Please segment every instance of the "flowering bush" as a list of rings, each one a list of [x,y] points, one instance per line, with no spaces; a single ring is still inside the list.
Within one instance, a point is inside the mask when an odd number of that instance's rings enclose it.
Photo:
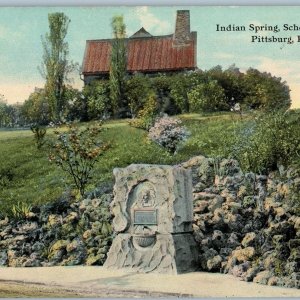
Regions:
[[[153,141],[163,147],[167,149],[170,153],[174,154],[178,148],[179,144],[187,139],[189,135],[188,131],[181,125],[182,121],[176,118],[172,118],[167,116],[164,116],[158,119],[157,119],[153,127],[149,131],[148,137]]]
[[[101,131],[101,127],[102,123],[99,123],[93,127],[88,127],[82,130],[75,126],[70,126],[69,132],[63,132],[55,131],[57,138],[56,142],[52,147],[51,152],[49,156],[49,160],[57,165],[71,176],[82,197],[84,195],[86,186],[90,180],[94,166],[98,158],[108,149],[109,145],[101,143],[98,139],[98,135]]]

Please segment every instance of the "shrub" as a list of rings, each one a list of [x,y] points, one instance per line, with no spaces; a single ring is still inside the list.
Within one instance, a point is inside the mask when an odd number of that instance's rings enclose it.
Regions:
[[[109,96],[109,86],[108,82],[104,81],[95,81],[90,85],[85,86],[84,91],[83,93],[87,104],[87,109],[88,119],[100,119],[106,116],[111,114],[112,111]]]
[[[33,125],[32,127],[31,125],[31,130],[34,134],[34,138],[37,146],[37,149],[40,149],[45,143],[46,128],[42,127],[38,125]]]
[[[133,120],[129,122],[130,125],[134,127],[143,129],[148,131],[153,125],[155,121],[155,118],[157,114],[157,100],[154,93],[150,93],[148,98],[143,109],[140,110],[138,114],[138,118]]]
[[[98,135],[101,131],[101,122],[92,127],[88,127],[82,130],[75,126],[74,125],[69,127],[69,132],[65,133],[57,132],[56,130],[57,140],[53,147],[49,156],[49,160],[56,163],[61,168],[71,176],[76,187],[82,196],[84,195],[87,183],[91,180],[93,168],[100,155],[102,155],[108,148],[108,144],[103,144],[97,139]]]
[[[189,104],[188,100],[187,93],[190,87],[189,86],[189,81],[187,76],[185,75],[176,75],[178,76],[173,76],[171,81],[170,88],[171,86],[170,96],[174,101],[176,105],[180,110],[180,113],[185,113],[189,112]]]
[[[181,124],[181,120],[174,118],[169,117],[165,116],[156,120],[154,125],[149,131],[148,137],[153,141],[163,147],[172,154],[174,154],[178,148],[179,144],[187,139],[188,135],[187,131]]]
[[[280,165],[286,166],[298,160],[299,162],[300,144],[300,133],[298,127],[299,127],[300,115],[294,111],[279,111],[259,116],[256,120],[247,123],[247,126],[241,129],[238,135],[235,146],[233,150],[233,156],[239,161],[241,166],[244,170],[251,171],[258,173],[265,173],[271,170],[275,170]]]
[[[13,218],[18,219],[25,219],[30,217],[31,215],[32,217],[32,205],[28,204],[24,202],[18,202],[17,204],[13,205],[11,211]]]
[[[244,101],[250,108],[254,109],[258,109],[270,112],[274,110],[287,109],[290,107],[291,103],[289,88],[286,83],[279,77],[272,76],[270,73],[263,72],[263,73],[255,69],[249,68],[243,78],[243,83],[246,97],[245,97]]]
[[[161,113],[165,113],[171,115],[177,114],[180,113],[180,109],[177,105],[175,100],[171,95],[171,85],[174,80],[175,76],[169,76],[161,74],[161,75],[151,78],[151,83],[152,87],[155,91],[155,92],[157,99],[158,107],[158,111]]]
[[[126,89],[125,94],[132,117],[136,117],[138,114],[140,110],[142,110],[145,105],[145,104],[149,98],[149,95],[154,93],[153,89],[151,88],[150,79],[147,77],[141,75],[137,75],[130,78],[126,81]]]
[[[223,88],[215,81],[212,80],[207,83],[203,83],[199,84],[193,89],[188,93],[188,97],[190,106],[190,110],[194,112],[199,112],[208,111],[206,112],[229,109],[225,101],[225,96]]]

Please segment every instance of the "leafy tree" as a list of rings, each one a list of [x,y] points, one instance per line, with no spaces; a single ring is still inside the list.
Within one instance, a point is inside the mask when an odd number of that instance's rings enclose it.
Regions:
[[[139,112],[144,106],[148,98],[150,93],[153,93],[153,90],[151,86],[150,79],[147,77],[139,74],[129,78],[126,82],[126,89],[125,93],[129,108],[132,116],[135,117],[137,116]]]
[[[17,103],[15,104],[8,104],[6,99],[5,99],[3,95],[0,95],[0,127],[13,127],[21,124],[21,105]]]
[[[63,13],[56,12],[48,15],[49,27],[49,33],[46,33],[42,40],[44,52],[43,56],[43,60],[41,68],[41,73],[46,80],[45,87],[45,92],[49,107],[49,118],[53,121],[57,121],[60,119],[60,115],[64,108],[66,103],[64,95],[65,89],[65,84],[71,71],[75,68],[75,64],[68,62],[68,52],[69,54],[68,44],[65,39],[67,34],[70,19]]]
[[[155,91],[158,103],[158,110],[163,113],[165,113],[171,115],[178,114],[180,111],[180,109],[175,102],[174,98],[171,95],[171,85],[173,78],[173,77],[165,75],[166,74],[160,74],[156,77],[151,78],[151,83],[152,87]]]
[[[64,97],[66,102],[64,111],[63,112],[62,116],[65,121],[73,121],[75,120],[86,121],[88,120],[87,111],[87,107],[86,100],[82,92],[77,89],[76,89],[69,85],[66,85],[65,88]]]
[[[9,122],[9,118],[7,113],[7,109],[8,107],[7,102],[3,95],[0,95],[0,127],[6,127]]]
[[[255,69],[251,68],[247,70],[247,71],[244,77],[244,81],[246,92],[245,103],[253,109],[261,109],[267,111],[282,109],[288,109],[291,104],[289,89],[285,81],[282,81],[280,77],[273,76],[269,73],[263,72],[263,73]]]
[[[237,103],[242,103],[246,95],[246,92],[243,79],[244,75],[235,65],[231,65],[229,68],[223,71],[221,66],[217,66],[207,71],[208,76],[214,80],[216,80],[220,86],[224,89],[225,100],[228,105],[228,107],[233,106]]]
[[[112,108],[115,117],[120,116],[126,111],[126,105],[125,101],[124,92],[126,73],[126,47],[125,43],[126,31],[126,27],[123,21],[123,16],[115,16],[112,20],[113,39],[112,44],[110,64],[110,96]]]
[[[45,90],[43,89],[36,89],[23,104],[21,110],[21,117],[25,125],[26,124],[35,124],[44,125],[48,124],[50,120],[49,117],[49,104],[46,97]]]
[[[85,100],[87,104],[87,111],[88,119],[102,119],[109,116],[111,113],[111,107],[109,99],[109,83],[106,81],[95,81],[90,84],[91,85],[86,85],[83,90],[83,95]]]
[[[177,75],[173,77],[170,86],[171,90],[170,91],[170,95],[179,109],[180,109],[180,112],[185,113],[189,112],[189,103],[187,94],[189,90],[189,83],[188,76],[184,75]]]
[[[157,100],[156,96],[154,92],[150,92],[143,108],[138,112],[137,119],[134,119],[128,123],[134,127],[140,128],[148,131],[154,124],[155,123],[155,119],[158,113],[158,107]]]
[[[225,100],[225,96],[223,88],[216,81],[212,80],[207,83],[202,83],[198,85],[188,93],[188,97],[190,105],[191,111],[195,112],[208,111],[208,112],[213,111],[223,110],[227,108]]]

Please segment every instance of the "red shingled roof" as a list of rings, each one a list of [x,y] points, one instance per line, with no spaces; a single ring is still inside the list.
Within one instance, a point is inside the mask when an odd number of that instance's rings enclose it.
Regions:
[[[127,70],[130,72],[152,72],[173,71],[185,69],[196,69],[196,32],[192,32],[191,35],[192,39],[188,45],[173,47],[173,35],[126,39],[127,45]],[[83,61],[82,72],[85,75],[89,75],[105,73],[109,72],[111,45],[111,40],[89,40],[86,45],[85,56]]]

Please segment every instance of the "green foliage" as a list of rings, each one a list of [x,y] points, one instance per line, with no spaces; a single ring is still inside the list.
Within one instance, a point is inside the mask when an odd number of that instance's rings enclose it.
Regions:
[[[101,131],[102,124],[98,123],[91,127],[87,127],[82,130],[75,126],[70,126],[67,133],[55,131],[56,137],[56,142],[52,147],[49,157],[50,161],[52,161],[71,176],[76,187],[82,196],[84,195],[86,187],[92,177],[92,173],[94,166],[100,155],[102,155],[108,148],[108,144],[104,145],[98,140],[98,136]]]
[[[139,74],[134,76],[133,76],[126,81],[126,91],[125,93],[129,108],[132,116],[136,117],[138,114],[144,107],[147,102],[147,98],[149,101],[149,95],[154,93],[152,86],[151,88],[151,83],[150,78],[147,77]]]
[[[86,85],[84,88],[83,93],[85,100],[87,103],[87,109],[88,119],[90,120],[95,119],[99,119],[98,120],[106,117],[110,115],[111,113],[111,109],[109,97],[109,83],[105,81],[95,81],[90,85]]]
[[[281,81],[281,79],[271,75],[272,74],[266,72],[262,73],[255,69],[250,68],[246,73],[244,77],[244,89],[246,93],[245,99],[243,100],[245,104],[249,106],[253,109],[260,109],[266,111],[271,111],[281,109],[287,109],[291,106],[291,101],[289,92],[289,88],[286,83]]]
[[[158,112],[158,107],[157,100],[154,93],[150,93],[146,102],[143,109],[140,110],[138,114],[137,119],[134,119],[129,122],[130,125],[134,127],[143,129],[148,131],[153,125]]]
[[[225,100],[225,96],[223,88],[215,81],[210,81],[207,83],[202,83],[198,85],[189,92],[187,92],[190,105],[190,110],[193,112],[209,111],[208,112],[228,109]]]
[[[29,204],[24,202],[18,202],[17,204],[12,206],[11,211],[12,217],[18,220],[22,219],[26,219],[26,218],[30,217],[32,208],[32,205]]]
[[[24,124],[30,124],[35,123],[37,124],[44,125],[48,124],[50,120],[49,117],[49,104],[46,98],[45,91],[42,89],[36,89],[23,104],[21,110],[22,117]]]
[[[174,100],[171,96],[171,85],[173,78],[173,76],[169,76],[162,74],[157,75],[159,76],[153,77],[151,79],[151,83],[152,87],[155,92],[157,100],[158,106],[158,111],[162,113],[165,113],[169,115],[173,115],[181,112],[180,111],[180,110],[177,106]]]
[[[16,125],[20,124],[20,115],[21,105],[19,104],[8,104],[7,101],[4,97],[4,96],[0,94],[0,128],[7,127],[13,127]]]
[[[180,112],[185,113],[189,112],[190,108],[189,107],[188,95],[187,94],[190,87],[189,84],[189,77],[184,74],[182,75],[177,75],[173,77],[172,78],[170,85],[170,96],[174,101],[176,105],[180,110]]]
[[[86,121],[88,120],[87,113],[87,105],[86,100],[83,94],[84,90],[82,92],[77,89],[76,89],[69,85],[65,85],[64,95],[65,109],[61,113],[61,119],[64,124],[64,121],[73,121],[75,120]]]
[[[45,143],[46,128],[42,127],[38,125],[33,125],[32,127],[31,125],[31,130],[34,134],[34,138],[38,149],[40,149]]]
[[[127,108],[126,106],[124,93],[126,70],[126,47],[125,43],[126,31],[126,27],[123,21],[123,16],[114,16],[111,25],[112,25],[113,35],[112,47],[110,61],[110,77],[109,81],[110,85],[110,97],[112,109],[115,117],[122,116]]]
[[[258,116],[256,120],[254,120],[239,130],[237,137],[235,146],[232,154],[240,163],[241,167],[246,171],[252,171],[258,173],[265,173],[271,170],[275,170],[280,165],[286,166],[294,162],[299,160],[300,142],[300,133],[298,128],[300,120],[300,116],[298,112],[292,111],[279,111]]]
[[[125,167],[132,163],[165,164],[176,164],[187,160],[191,157],[197,155],[203,155],[211,157],[237,157],[237,146],[248,151],[249,147],[244,149],[244,145],[252,135],[257,127],[257,122],[252,115],[248,114],[241,120],[239,116],[233,113],[219,113],[189,114],[179,116],[185,126],[190,133],[190,137],[175,155],[171,155],[161,147],[147,139],[147,132],[128,125],[127,120],[109,120],[103,124],[103,128],[110,128],[101,132],[99,138],[105,144],[111,142],[112,146],[109,151],[105,152],[105,158],[95,162],[93,173],[93,180],[89,181],[85,188],[87,192],[94,190],[95,186],[107,181],[113,181],[112,169],[116,167]],[[1,153],[0,172],[0,210],[5,214],[11,212],[11,207],[19,202],[25,202],[35,206],[40,204],[52,202],[62,197],[63,191],[68,189],[73,181],[71,176],[64,178],[62,170],[53,164],[48,163],[46,149],[37,150],[36,146],[32,143],[32,134],[30,130],[18,130],[6,131],[0,130],[0,149]],[[287,124],[296,130],[282,131],[275,141],[280,145],[283,134],[292,139],[297,136],[298,112],[288,112]],[[285,155],[297,163],[297,152]],[[47,134],[49,138],[53,137],[53,129],[48,129]],[[92,125],[80,123],[81,128]],[[62,133],[67,129],[63,127],[59,129]],[[243,151],[239,151],[242,158]],[[291,200],[298,201],[296,198]]]
[[[242,121],[236,114],[214,114],[210,113],[205,115],[191,114],[183,116],[184,123],[190,133],[190,137],[182,148],[179,154],[183,152],[187,156],[199,155],[199,154],[211,157],[228,157],[232,150],[236,142],[236,133],[239,127],[249,122],[245,117]]]
[[[45,86],[45,94],[49,108],[49,119],[55,122],[60,120],[61,115],[65,108],[66,104],[64,95],[65,89],[65,85],[69,73],[75,69],[75,64],[68,62],[68,53],[69,55],[68,43],[65,41],[70,20],[64,13],[57,12],[48,14],[49,28],[49,33],[46,33],[42,40],[44,53],[43,56],[43,60],[41,68],[41,72],[46,81]]]
[[[225,100],[228,105],[228,107],[232,106],[237,103],[242,103],[246,95],[244,80],[244,73],[240,72],[240,71],[234,64],[227,69],[223,71],[221,66],[217,66],[211,69],[206,72],[209,77],[213,80],[216,80],[221,87],[223,88],[225,96]]]

